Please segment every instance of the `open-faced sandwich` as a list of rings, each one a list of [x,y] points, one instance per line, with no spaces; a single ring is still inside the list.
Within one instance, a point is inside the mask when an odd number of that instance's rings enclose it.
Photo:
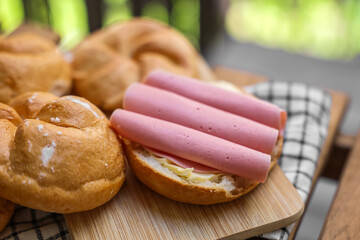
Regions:
[[[269,171],[275,164],[281,153],[283,138],[283,132],[286,121],[286,112],[271,104],[258,99],[248,94],[237,93],[225,90],[212,85],[189,78],[160,71],[155,71],[148,76],[143,84],[138,83],[130,86],[126,91],[123,102],[124,109],[119,109],[114,112],[110,120],[112,126],[122,138],[131,167],[136,176],[146,185],[155,191],[169,198],[183,202],[204,205],[225,202],[235,199],[255,188],[260,183],[265,181]]]

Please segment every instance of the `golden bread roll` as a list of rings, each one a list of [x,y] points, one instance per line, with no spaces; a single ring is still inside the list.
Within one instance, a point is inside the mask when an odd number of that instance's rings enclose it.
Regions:
[[[20,205],[40,210],[61,213],[68,213],[89,210],[101,205],[113,198],[123,184],[125,177],[125,167],[123,151],[116,135],[109,126],[109,121],[101,111],[85,99],[73,96],[66,96],[58,98],[47,93],[36,92],[22,95],[11,101],[25,119],[17,126],[7,119],[0,119],[0,131],[2,138],[0,142],[1,149],[0,162],[0,196]]]
[[[71,76],[71,70],[69,64],[65,62],[62,55],[57,49],[55,44],[51,41],[31,33],[21,33],[14,35],[0,38],[0,102],[8,103],[12,99],[21,94],[30,91],[41,91],[50,92],[58,96],[60,96],[70,91],[72,83]]]
[[[255,188],[260,183],[243,177],[225,173],[216,174],[212,173],[203,174],[190,172],[191,177],[187,177],[189,171],[177,166],[171,166],[169,169],[168,159],[154,155],[141,145],[125,139],[123,141],[127,158],[134,173],[138,179],[150,188],[160,194],[174,200],[186,203],[202,205],[207,205],[231,201],[247,193]],[[279,137],[271,155],[270,171],[277,162],[282,150],[283,138]],[[179,173],[178,169],[182,171]]]
[[[215,79],[210,69],[202,58],[186,38],[176,31],[168,26],[153,20],[143,19],[134,19],[124,23],[117,24],[101,30],[89,36],[73,51],[74,59],[72,64],[73,70],[75,92],[79,95],[86,98],[96,105],[105,110],[110,111],[115,109],[121,107],[122,100],[124,92],[131,83],[142,81],[147,74],[156,69],[166,70],[175,73],[196,78],[207,81],[211,81]]]

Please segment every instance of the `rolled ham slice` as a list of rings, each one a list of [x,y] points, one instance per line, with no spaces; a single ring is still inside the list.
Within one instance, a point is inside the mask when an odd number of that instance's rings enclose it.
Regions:
[[[212,85],[191,78],[173,74],[158,70],[149,74],[145,81],[145,84],[176,93],[183,96],[228,112],[236,114],[279,130],[280,135],[282,135],[285,127],[287,116],[286,112],[275,105],[269,103],[258,99],[251,96],[222,89]]]
[[[112,115],[110,121],[111,125],[117,132],[121,136],[145,146],[163,152],[170,153],[175,156],[208,166],[212,168],[218,169],[224,172],[249,178],[260,182],[264,182],[267,176],[271,160],[271,156],[260,152],[234,143],[202,132],[173,123],[124,110],[118,109]]]
[[[265,153],[270,154],[275,146],[278,134],[278,130],[259,123],[228,112],[223,111],[215,108],[170,92],[142,84],[133,84],[127,90],[124,97],[123,104],[124,109],[127,110],[167,121],[191,128],[211,135],[219,137],[252,149]]]

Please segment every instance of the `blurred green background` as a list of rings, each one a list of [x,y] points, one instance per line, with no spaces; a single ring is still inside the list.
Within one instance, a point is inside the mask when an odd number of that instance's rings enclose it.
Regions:
[[[70,49],[77,45],[90,31],[94,30],[94,20],[97,28],[121,21],[125,21],[135,16],[141,16],[153,18],[172,25],[180,31],[199,49],[203,50],[204,45],[211,41],[212,37],[220,32],[224,32],[239,41],[255,43],[264,46],[324,59],[351,59],[360,53],[360,0],[352,0],[243,0],[218,1],[188,0],[152,0],[148,1],[132,0],[88,0],[0,0],[0,30],[4,33],[9,33],[24,21],[35,22],[50,26],[62,37],[61,46],[66,49]]]
[[[132,9],[133,5],[133,1],[121,0],[109,0],[99,1],[101,5],[95,1],[88,1],[88,6],[86,1],[82,0],[29,0],[25,1],[19,0],[0,0],[0,28],[2,32],[9,33],[18,27],[22,22],[26,21],[40,23],[52,27],[61,37],[61,45],[67,49],[70,49],[80,42],[89,32],[89,28],[88,13],[96,11],[102,16],[101,25],[106,26],[116,22],[126,21],[134,16]],[[165,1],[151,0],[153,1],[146,1],[141,10],[141,16],[146,17],[153,18],[172,25],[183,33],[195,46],[199,46],[199,0],[172,0],[171,15],[165,5]]]

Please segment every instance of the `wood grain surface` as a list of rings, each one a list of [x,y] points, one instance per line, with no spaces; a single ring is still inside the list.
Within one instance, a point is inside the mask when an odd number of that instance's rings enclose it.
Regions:
[[[103,206],[87,212],[65,215],[66,221],[73,239],[192,239],[214,239],[226,237],[230,239],[240,239],[250,237],[288,225],[300,217],[303,211],[303,203],[299,195],[285,176],[277,164],[270,174],[265,184],[259,185],[256,189],[237,200],[227,203],[208,206],[200,206],[180,203],[166,198],[154,192],[138,181],[131,171],[128,171],[126,181],[119,193],[113,200]]]
[[[348,159],[344,170],[341,177],[339,187],[329,211],[320,236],[320,239],[360,239],[360,207],[359,203],[360,195],[360,187],[359,189],[360,176],[359,172],[360,168],[360,131],[359,131],[356,142]]]
[[[73,239],[199,239],[216,239],[220,238],[235,239],[243,239],[283,227],[297,220],[303,212],[303,202],[277,164],[269,175],[265,184],[260,184],[256,189],[237,200],[227,203],[208,206],[201,206],[185,204],[170,200],[154,192],[137,180],[129,169],[125,183],[117,196],[107,204],[91,211],[80,213],[65,215],[66,221]],[[244,73],[230,72],[225,69],[221,74],[221,70],[214,72],[222,79],[227,80],[232,79],[235,84],[239,86],[257,83],[265,80],[265,78]]]

